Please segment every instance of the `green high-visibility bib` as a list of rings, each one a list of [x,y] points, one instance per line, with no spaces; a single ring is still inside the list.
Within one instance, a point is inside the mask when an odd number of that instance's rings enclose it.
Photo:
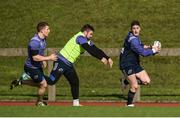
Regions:
[[[69,61],[72,63],[74,63],[80,55],[81,54],[85,52],[85,51],[82,47],[82,46],[76,43],[76,38],[79,36],[83,36],[85,35],[81,32],[78,33],[71,38],[64,47],[59,53],[63,56]]]

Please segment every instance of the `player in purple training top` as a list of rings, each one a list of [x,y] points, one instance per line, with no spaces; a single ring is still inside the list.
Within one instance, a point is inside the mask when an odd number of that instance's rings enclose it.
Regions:
[[[45,68],[47,64],[46,63],[47,60],[56,61],[57,59],[57,55],[53,54],[52,54],[49,56],[44,56],[44,54],[46,47],[46,39],[48,36],[50,32],[49,24],[45,22],[39,22],[37,26],[37,33],[31,39],[28,45],[28,56],[26,60],[24,65],[24,69],[25,73],[31,77],[33,79],[28,80],[24,80],[20,79],[12,81],[11,85],[11,89],[12,89],[17,86],[23,84],[34,86],[38,87],[38,99],[36,105],[39,106],[43,106],[47,105],[44,101],[43,103],[43,98],[45,91],[47,87],[46,77],[43,72],[43,68]]]

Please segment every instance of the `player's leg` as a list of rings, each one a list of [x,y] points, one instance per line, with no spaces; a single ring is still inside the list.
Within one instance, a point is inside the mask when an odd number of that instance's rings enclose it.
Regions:
[[[122,70],[122,74],[123,74],[121,78],[120,77],[121,83],[121,89],[126,89],[129,84],[129,81],[127,79],[127,75],[125,71],[126,70]]]
[[[126,92],[127,94],[127,90],[129,83],[127,77],[127,76],[122,70],[122,75],[120,79],[120,85],[121,91],[123,96],[125,96]]]
[[[22,81],[26,80],[29,81],[33,81],[29,79],[32,78],[27,74],[24,72],[23,73],[20,77],[19,79],[16,79],[12,81],[10,85],[10,89],[12,89],[20,85],[22,85]],[[29,83],[28,81],[27,83]]]
[[[44,102],[43,99],[47,86],[47,83],[45,79],[45,76],[42,69],[38,69],[40,68],[36,69],[27,67],[24,67],[25,72],[29,74],[32,80],[33,81],[28,80],[30,81],[26,80],[23,80],[22,83],[26,85],[34,86],[38,87],[38,96],[36,104],[38,106],[45,106],[48,104]]]
[[[59,61],[57,61],[53,63],[53,68],[51,72],[49,77],[46,77],[46,82],[47,80],[48,85],[52,85],[56,84],[56,83],[60,78],[62,75],[64,71],[64,69],[63,64]]]
[[[136,75],[134,74],[132,74],[128,76],[127,77],[129,81],[130,87],[128,94],[127,106],[134,106],[133,101],[134,97],[138,87],[138,83],[136,79]]]
[[[130,84],[130,88],[128,94],[127,106],[134,106],[133,101],[134,97],[138,87],[138,83],[136,78],[136,74],[134,70],[134,66],[130,66],[125,68],[122,70],[122,71],[125,76],[126,76],[129,83]]]
[[[47,88],[47,84],[43,71],[40,69],[36,71],[36,74],[34,71],[34,76],[31,76],[35,84],[33,85],[38,84],[38,96],[36,104],[38,106],[46,106],[47,104],[47,103],[43,101],[43,99],[45,92]]]
[[[36,105],[39,106],[46,106],[47,104],[47,103],[43,101],[43,98],[47,87],[47,83],[45,79],[45,78],[42,80],[41,81],[39,84],[38,91],[38,97]]]
[[[64,75],[68,81],[71,87],[71,91],[73,99],[73,106],[81,106],[79,102],[79,79],[76,72],[74,68],[70,69],[72,70],[66,71],[65,70]]]
[[[150,83],[150,78],[145,70],[143,70],[141,71],[137,73],[136,72],[136,76],[140,81],[143,85],[146,85]]]
[[[21,81],[21,85],[26,85],[35,87],[39,87],[39,84],[34,82],[32,79],[30,80],[23,80]]]

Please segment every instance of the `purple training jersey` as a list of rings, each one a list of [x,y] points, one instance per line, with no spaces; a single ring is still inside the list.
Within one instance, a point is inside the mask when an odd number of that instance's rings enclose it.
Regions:
[[[37,52],[37,56],[38,55],[44,56],[44,54],[46,47],[46,43],[45,39],[41,39],[38,35],[39,34],[35,34],[34,36],[30,41],[28,45],[28,56],[26,60],[25,65],[26,67],[35,68],[41,68],[42,66],[42,62],[40,61],[34,61],[32,57],[34,56],[33,53],[33,51],[36,51]]]

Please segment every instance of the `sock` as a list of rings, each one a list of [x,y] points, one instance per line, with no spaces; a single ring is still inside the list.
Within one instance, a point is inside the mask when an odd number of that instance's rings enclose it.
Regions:
[[[128,96],[127,105],[132,104],[133,103],[133,99],[135,94],[135,92],[133,92],[130,90],[129,89]]]
[[[42,95],[38,95],[38,100],[36,101],[41,102],[43,101],[43,96]]]
[[[125,85],[128,85],[129,83],[127,79],[125,79],[124,82]]]
[[[73,106],[79,106],[79,99],[74,99],[73,102]]]

